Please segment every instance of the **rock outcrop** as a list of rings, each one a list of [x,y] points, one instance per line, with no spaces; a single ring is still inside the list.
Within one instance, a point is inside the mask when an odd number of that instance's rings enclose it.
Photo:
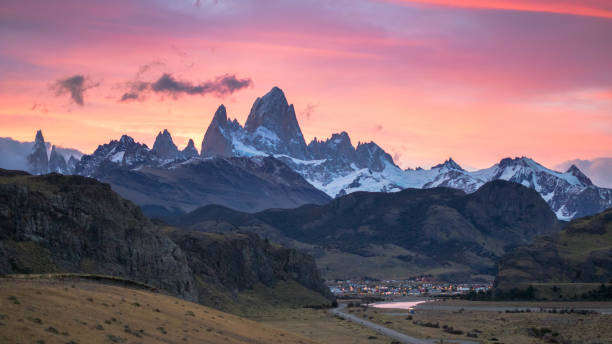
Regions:
[[[163,132],[159,132],[154,143],[153,147],[151,151],[161,159],[164,160],[173,160],[179,158],[179,151],[177,147],[174,143],[171,135],[167,129],[164,129]]]
[[[31,173],[36,174],[44,174],[49,172],[49,163],[47,153],[47,149],[42,132],[41,130],[38,130],[36,134],[35,140],[30,155],[27,156],[28,169]]]
[[[174,230],[169,233],[170,238],[177,243],[185,253],[196,278],[201,303],[214,306],[215,299],[210,297],[210,289],[228,291],[235,295],[260,285],[273,289],[281,282],[294,281],[301,285],[304,291],[314,291],[322,299],[314,298],[319,303],[333,300],[333,296],[323,283],[314,260],[311,256],[292,249],[270,244],[254,234],[240,233],[227,233],[223,234],[198,232],[183,230]]]
[[[63,174],[70,174],[70,171],[65,160],[63,156],[57,152],[55,144],[54,146],[53,144],[49,160],[49,172],[53,172]]]
[[[123,199],[111,190],[110,186],[89,178],[54,174],[31,176],[2,170],[2,178],[12,178],[0,184],[0,273],[22,273],[77,272],[118,276],[136,280],[156,286],[173,294],[191,300],[197,300],[193,277],[183,253],[172,240],[158,231],[154,227],[135,205]]]

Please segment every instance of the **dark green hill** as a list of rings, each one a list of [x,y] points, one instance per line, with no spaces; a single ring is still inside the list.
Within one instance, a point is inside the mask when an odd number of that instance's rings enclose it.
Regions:
[[[500,295],[507,293],[513,289],[525,290],[531,285],[533,290],[532,296],[539,298],[558,298],[589,297],[582,295],[587,291],[600,287],[602,283],[612,283],[612,208],[599,214],[575,220],[569,223],[562,231],[555,235],[538,239],[531,245],[517,249],[503,257],[499,265],[499,271],[496,281],[496,292]]]
[[[324,206],[308,205],[295,209],[273,209],[254,214],[243,213],[217,206],[209,206],[198,209],[176,220],[175,225],[201,231],[232,231],[239,230],[256,232],[275,241],[309,249],[314,255],[327,277],[335,278],[364,276],[396,278],[425,273],[430,273],[448,278],[466,280],[480,274],[492,276],[498,259],[511,248],[528,243],[537,236],[558,232],[560,228],[555,216],[542,198],[535,191],[511,182],[495,181],[486,184],[475,193],[467,195],[461,191],[449,188],[409,189],[395,193],[377,193],[357,192],[336,199]]]

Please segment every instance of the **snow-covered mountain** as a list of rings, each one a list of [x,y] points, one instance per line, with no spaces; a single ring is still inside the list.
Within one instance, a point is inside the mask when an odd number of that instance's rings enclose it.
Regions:
[[[395,164],[391,156],[374,142],[352,144],[348,132],[337,133],[325,140],[315,139],[306,145],[292,105],[288,103],[282,90],[275,86],[270,92],[255,101],[244,126],[227,117],[226,109],[222,104],[217,110],[203,140],[201,152],[203,156],[221,155],[226,156],[252,156],[271,155],[284,162],[314,186],[334,197],[357,191],[393,192],[408,188],[450,187],[460,189],[468,193],[474,192],[486,182],[499,179],[520,183],[539,192],[560,219],[567,220],[596,213],[612,206],[612,190],[597,187],[574,165],[564,173],[551,170],[526,157],[504,159],[489,168],[477,171],[467,171],[454,161],[450,159],[427,170],[419,168],[403,170]]]
[[[526,157],[506,158],[491,167],[476,171],[467,171],[450,158],[446,161],[427,170],[421,168],[404,170],[395,164],[391,156],[374,142],[360,143],[354,146],[348,133],[344,132],[332,134],[330,138],[322,140],[315,138],[307,145],[298,123],[293,105],[289,104],[282,90],[275,86],[265,95],[254,102],[244,127],[235,119],[228,118],[225,106],[220,105],[204,135],[199,155],[192,139],[182,151],[176,147],[168,130],[159,132],[152,149],[126,135],[98,147],[93,154],[83,156],[79,162],[72,157],[67,163],[52,151],[51,160],[47,160],[44,140],[41,132],[37,132],[36,141],[28,160],[31,166],[30,171],[41,173],[48,171],[75,173],[94,177],[103,177],[116,169],[134,171],[144,168],[173,169],[187,161],[203,160],[213,157],[251,157],[271,156],[283,162],[312,185],[333,198],[357,191],[393,192],[408,188],[450,187],[472,193],[487,182],[500,179],[519,183],[538,191],[560,219],[567,220],[596,213],[612,206],[612,189],[596,187],[574,164],[564,173],[549,169]]]

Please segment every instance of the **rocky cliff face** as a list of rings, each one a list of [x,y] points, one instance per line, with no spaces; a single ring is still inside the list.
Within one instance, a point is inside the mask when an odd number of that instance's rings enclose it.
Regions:
[[[119,276],[156,286],[174,295],[221,308],[225,305],[213,303],[223,295],[223,300],[235,299],[239,294],[258,285],[264,285],[279,292],[280,282],[296,282],[303,293],[311,295],[310,299],[328,303],[332,297],[320,278],[312,257],[294,250],[271,245],[255,235],[234,234],[224,235],[191,232],[162,227],[151,223],[136,206],[114,193],[109,186],[92,179],[79,176],[64,176],[54,173],[35,177],[24,172],[0,170],[0,274],[73,272]],[[301,307],[311,303],[293,305]]]
[[[48,162],[47,150],[43,135],[41,130],[38,130],[36,134],[34,145],[31,152],[27,157],[28,168],[31,173],[35,174],[43,174],[48,173],[49,169]]]
[[[260,238],[256,234],[236,233],[228,233],[224,234],[195,232],[183,230],[174,230],[169,233],[170,238],[176,242],[186,254],[190,265],[193,270],[197,280],[204,283],[198,284],[202,303],[210,302],[208,295],[212,286],[217,289],[226,290],[236,295],[243,291],[251,289],[260,284],[270,288],[275,288],[280,281],[295,281],[307,290],[314,291],[330,301],[334,299],[328,288],[323,284],[313,257],[292,249],[272,245]]]
[[[240,129],[240,128],[227,118],[226,109],[224,105],[220,105],[215,113],[203,139],[200,154],[204,157],[208,157],[217,155],[220,156],[228,157],[233,155],[233,150],[232,135]]]
[[[248,142],[260,151],[269,151],[273,150],[278,154],[285,154],[300,159],[305,159],[309,156],[304,138],[297,120],[293,105],[289,105],[283,92],[279,87],[274,87],[264,96],[256,99],[246,120],[244,128],[250,135]]]
[[[109,185],[85,177],[54,174],[39,176],[22,175],[2,170],[0,189],[0,273],[78,272],[119,276],[141,281],[156,286],[173,294],[192,300],[197,299],[193,278],[184,254],[170,239],[156,231],[135,205],[121,198],[111,190]]]

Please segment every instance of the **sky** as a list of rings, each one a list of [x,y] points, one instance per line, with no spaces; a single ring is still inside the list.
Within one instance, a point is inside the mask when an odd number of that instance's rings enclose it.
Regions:
[[[348,131],[354,144],[372,140],[388,151],[402,167],[431,166],[451,157],[466,168],[486,168],[506,156],[528,156],[550,167],[567,160],[612,157],[612,2],[604,0],[494,0],[490,1],[408,0],[200,0],[148,1],[114,0],[59,0],[55,1],[3,0],[0,14],[0,136],[31,142],[37,129],[42,129],[48,142],[90,153],[100,144],[127,134],[151,146],[158,131],[168,128],[180,149],[192,138],[198,147],[217,107],[224,103],[230,116],[243,124],[255,99],[278,85],[293,105],[306,140],[326,138],[335,132]]]

